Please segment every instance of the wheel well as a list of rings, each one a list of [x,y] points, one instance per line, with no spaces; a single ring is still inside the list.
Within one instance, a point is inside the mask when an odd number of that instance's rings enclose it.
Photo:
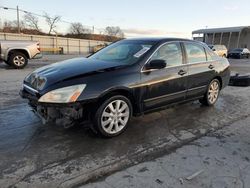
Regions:
[[[9,59],[10,55],[17,52],[21,52],[22,53],[29,59],[29,55],[27,51],[23,49],[16,49],[14,50],[10,50],[8,55],[8,59]]]
[[[220,90],[222,87],[222,83],[223,85],[222,78],[219,76],[218,76],[213,79],[218,79],[220,83]]]
[[[108,98],[109,98],[116,95],[121,95],[126,97],[130,100],[133,110],[133,114],[135,114],[138,110],[138,106],[136,105],[136,101],[134,97],[131,93],[131,92],[128,91],[124,89],[117,89],[119,90],[115,90],[108,93],[100,97],[98,101],[98,106]]]

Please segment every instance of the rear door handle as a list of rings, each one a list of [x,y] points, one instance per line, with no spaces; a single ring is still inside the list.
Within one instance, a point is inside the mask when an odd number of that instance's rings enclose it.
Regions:
[[[187,72],[183,70],[181,70],[177,73],[182,76],[186,74]]]
[[[210,69],[214,69],[214,67],[211,63],[208,67]]]

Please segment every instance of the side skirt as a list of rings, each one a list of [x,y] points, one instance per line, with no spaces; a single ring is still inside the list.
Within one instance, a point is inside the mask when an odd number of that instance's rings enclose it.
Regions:
[[[138,113],[133,116],[137,117],[145,114],[149,114],[150,113],[159,111],[167,109],[175,106],[179,106],[179,105],[187,103],[193,101],[198,100],[203,98],[205,96],[201,95],[203,96],[200,96],[193,98],[178,102],[174,103],[171,103],[171,104],[156,108],[141,112],[142,113]]]

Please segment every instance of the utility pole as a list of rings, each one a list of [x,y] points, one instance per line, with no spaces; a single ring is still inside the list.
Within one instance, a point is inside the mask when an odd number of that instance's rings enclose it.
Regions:
[[[17,20],[18,32],[20,35],[20,26],[19,13],[19,8],[18,5],[16,11],[17,9]]]

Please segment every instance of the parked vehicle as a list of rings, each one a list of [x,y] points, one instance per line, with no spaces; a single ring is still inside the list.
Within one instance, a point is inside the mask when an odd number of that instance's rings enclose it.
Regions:
[[[40,54],[40,49],[39,42],[23,41],[15,41],[13,40],[9,41],[4,40],[0,41],[0,60],[5,62],[6,64],[11,66],[17,69],[21,69],[25,67],[27,65],[28,61],[28,59],[31,59]]]
[[[189,101],[198,100],[204,105],[211,106],[215,104],[219,96],[220,90],[228,85],[230,76],[229,63],[226,59],[219,58],[213,51],[204,44],[196,41],[181,39],[154,39],[150,38],[148,39],[130,39],[124,40],[114,43],[92,55],[87,58],[79,58],[68,60],[43,67],[29,74],[25,79],[20,93],[23,98],[27,98],[31,107],[42,118],[45,123],[52,121],[67,127],[73,125],[78,122],[92,121],[92,129],[104,136],[109,137],[117,136],[122,133],[126,128],[131,117],[140,115]]]
[[[225,58],[227,57],[228,51],[225,45],[208,45],[217,55]]]
[[[245,58],[249,58],[250,56],[250,51],[246,48],[238,48],[231,50],[228,54],[228,58],[240,58],[238,59]]]

